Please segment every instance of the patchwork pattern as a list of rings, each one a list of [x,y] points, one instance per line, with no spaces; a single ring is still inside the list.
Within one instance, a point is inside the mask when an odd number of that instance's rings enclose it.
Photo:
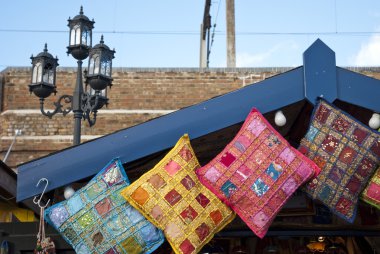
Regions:
[[[136,181],[126,188],[121,192],[122,196],[127,200],[156,226],[164,231],[166,238],[172,247],[175,253],[181,253],[185,254],[198,253],[204,245],[212,239],[214,235],[234,219],[235,214],[212,193],[200,183],[195,173],[195,169],[200,167],[198,161],[190,144],[188,135],[184,135],[175,146],[154,168],[143,175]],[[228,164],[229,157],[225,160]]]
[[[272,221],[285,203],[298,187],[320,171],[314,163],[288,144],[288,143],[266,120],[256,109],[252,109],[239,132],[220,154],[205,166],[197,170],[199,180],[235,211],[257,236],[264,237]]]
[[[380,209],[380,166],[376,171],[375,173],[370,180],[367,186],[364,190],[361,195],[361,199],[366,202]]]
[[[301,144],[299,150],[315,162],[322,170],[321,174],[310,182],[306,187],[306,192],[313,198],[322,201],[329,209],[340,217],[352,223],[356,216],[358,199],[366,184],[373,173],[379,165],[380,160],[380,134],[357,121],[346,113],[328,103],[324,99],[320,99],[315,107],[309,129],[305,137],[301,140]]]
[[[163,243],[164,239],[163,232],[155,227],[121,197],[120,190],[129,185],[129,181],[119,160],[113,160],[105,167],[85,186],[76,192],[72,197],[67,200],[52,206],[45,210],[45,218],[49,224],[53,226],[63,237],[68,243],[72,245],[76,252],[85,254],[94,253],[105,253],[109,254],[126,253],[151,253]]]

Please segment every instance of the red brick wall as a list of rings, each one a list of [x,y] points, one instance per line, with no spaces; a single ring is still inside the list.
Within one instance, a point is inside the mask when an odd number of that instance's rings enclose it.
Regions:
[[[109,107],[99,112],[96,125],[90,129],[87,123],[82,123],[82,141],[84,141],[144,122],[168,112],[192,105],[219,95],[241,88],[243,83],[248,84],[256,82],[273,75],[283,72],[289,68],[277,68],[235,69],[231,70],[223,69],[211,69],[204,71],[197,69],[127,69],[119,68],[114,70],[113,75],[114,80],[112,88],[108,91]],[[41,115],[39,111],[39,100],[33,95],[29,95],[28,85],[30,81],[30,68],[8,68],[1,72],[3,87],[2,110],[0,117],[1,131],[0,153],[3,158],[13,139],[15,129],[22,129],[22,136],[18,137],[10,155],[6,163],[11,167],[72,145],[73,115],[69,114],[65,117],[57,115],[50,119]],[[47,108],[63,94],[71,94],[76,80],[76,68],[60,68],[57,72],[57,95],[47,99],[45,103]],[[246,77],[244,83],[242,77]]]

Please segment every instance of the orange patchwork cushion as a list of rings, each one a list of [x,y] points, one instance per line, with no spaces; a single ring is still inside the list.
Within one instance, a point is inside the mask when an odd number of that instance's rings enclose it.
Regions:
[[[121,192],[122,196],[156,226],[164,231],[165,236],[172,247],[175,253],[182,253],[187,254],[194,253],[198,253],[204,245],[212,239],[214,235],[232,221],[236,215],[210,191],[200,183],[194,171],[200,167],[199,163],[190,144],[188,135],[183,135],[175,146],[157,165]]]

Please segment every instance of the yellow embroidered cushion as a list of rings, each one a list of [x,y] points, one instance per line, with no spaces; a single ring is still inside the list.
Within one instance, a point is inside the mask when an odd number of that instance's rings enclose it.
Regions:
[[[380,167],[379,167],[371,178],[369,182],[364,190],[361,194],[361,199],[366,202],[374,206],[379,209],[380,209]]]
[[[122,196],[156,226],[164,231],[166,238],[172,247],[175,253],[180,253],[187,254],[199,252],[206,243],[213,238],[214,234],[218,232],[234,219],[235,214],[212,193],[200,183],[194,171],[200,167],[199,163],[190,144],[189,138],[186,133],[177,143],[173,149],[152,169],[143,175],[137,180],[121,192]]]

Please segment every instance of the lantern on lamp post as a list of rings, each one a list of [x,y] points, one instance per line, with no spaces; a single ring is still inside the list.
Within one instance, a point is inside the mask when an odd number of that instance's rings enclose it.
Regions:
[[[91,48],[89,54],[88,72],[86,74],[86,90],[93,98],[98,99],[98,103],[102,106],[108,103],[107,94],[107,87],[112,87],[112,60],[114,56],[115,51],[110,49],[107,45],[104,44],[104,39],[102,34],[101,38],[100,43]]]
[[[47,44],[45,44],[44,50],[35,57],[31,56],[32,62],[32,78],[31,83],[29,86],[29,90],[34,93],[38,97],[43,99],[47,97],[52,93],[56,93],[55,79],[56,75],[56,69],[58,65],[58,59],[53,57],[49,52],[48,54]]]
[[[82,118],[88,121],[89,125],[93,126],[96,121],[97,111],[104,106],[108,104],[107,91],[107,86],[111,87],[112,77],[112,61],[115,51],[110,49],[104,43],[102,35],[99,45],[92,47],[92,31],[95,22],[88,19],[83,13],[83,9],[81,6],[79,14],[72,19],[68,19],[68,25],[70,29],[69,36],[69,45],[67,48],[67,53],[72,55],[77,61],[77,74],[75,87],[72,95],[62,95],[54,104],[55,108],[52,112],[44,110],[44,100],[53,93],[57,94],[56,82],[56,68],[58,65],[58,59],[53,57],[48,51],[46,43],[43,51],[35,57],[32,56],[32,74],[31,83],[29,87],[30,92],[35,94],[40,100],[40,109],[42,114],[50,118],[57,113],[61,113],[65,115],[72,111],[74,115],[73,145],[80,145],[81,127],[81,122]],[[86,59],[90,54],[89,67],[89,72],[85,71],[86,85],[86,92],[83,88],[82,60]],[[64,109],[64,104],[69,104]]]
[[[75,59],[79,60],[83,60],[87,58],[90,49],[92,45],[92,30],[94,27],[94,21],[90,21],[87,16],[84,15],[82,6],[81,6],[79,15],[76,16],[72,19],[68,18],[68,25],[70,29],[69,36],[69,44],[67,53],[72,55]]]

